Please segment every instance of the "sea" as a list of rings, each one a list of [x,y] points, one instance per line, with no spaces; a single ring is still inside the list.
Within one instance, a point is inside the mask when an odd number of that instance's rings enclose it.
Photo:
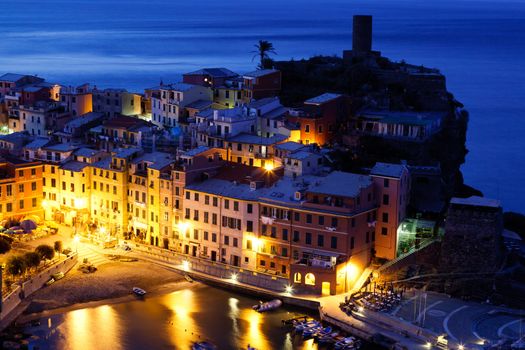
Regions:
[[[525,111],[525,1],[492,0],[289,0],[198,0],[0,0],[0,73],[9,72],[35,74],[69,86],[88,82],[99,87],[120,87],[139,92],[160,82],[176,82],[182,73],[203,67],[226,67],[241,73],[255,69],[256,62],[252,60],[255,42],[262,39],[272,42],[277,53],[274,58],[279,60],[308,58],[313,55],[341,55],[343,49],[351,48],[351,22],[353,14],[370,14],[374,16],[373,48],[392,59],[438,68],[446,75],[448,88],[470,113],[467,145],[469,152],[462,170],[466,183],[482,191],[486,197],[500,199],[506,211],[525,212],[522,204],[525,197],[525,124],[522,119]]]

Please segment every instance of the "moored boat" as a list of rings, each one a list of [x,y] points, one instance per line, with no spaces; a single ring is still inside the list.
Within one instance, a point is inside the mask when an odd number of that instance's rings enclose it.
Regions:
[[[133,287],[133,293],[134,293],[138,296],[144,296],[146,293],[146,291],[138,287]]]
[[[261,302],[257,304],[252,307],[255,311],[260,312],[270,311],[278,308],[282,305],[282,301],[278,299],[275,299],[268,302]]]
[[[204,341],[200,342],[196,342],[192,344],[192,350],[215,350],[218,348],[212,343],[207,341]]]

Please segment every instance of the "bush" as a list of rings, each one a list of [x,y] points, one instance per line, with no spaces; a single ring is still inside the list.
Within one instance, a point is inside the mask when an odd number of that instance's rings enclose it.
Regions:
[[[8,259],[6,263],[6,269],[9,274],[16,276],[24,274],[27,268],[26,262],[24,258],[23,257],[18,255],[19,256],[13,256]]]
[[[41,261],[41,259],[40,255],[36,252],[27,252],[29,253],[25,253],[23,257],[25,261],[27,268],[34,268],[38,267]]]
[[[525,239],[525,215],[519,213],[511,212],[505,212],[503,216],[505,229],[515,232],[520,235],[521,239]]]
[[[10,242],[6,239],[4,237],[0,237],[0,254],[4,254],[11,250],[11,242]]]
[[[39,245],[35,250],[35,252],[39,254],[42,259],[50,260],[51,259],[54,257],[55,253],[54,248],[49,245],[42,244],[44,245]]]

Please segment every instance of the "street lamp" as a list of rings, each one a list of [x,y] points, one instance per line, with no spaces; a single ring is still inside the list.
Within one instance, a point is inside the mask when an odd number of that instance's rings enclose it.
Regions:
[[[76,250],[77,255],[78,253],[78,244],[80,240],[80,238],[78,234],[77,233],[74,237],[74,239]]]
[[[292,285],[287,285],[285,288],[285,292],[291,295],[293,293],[293,289]]]

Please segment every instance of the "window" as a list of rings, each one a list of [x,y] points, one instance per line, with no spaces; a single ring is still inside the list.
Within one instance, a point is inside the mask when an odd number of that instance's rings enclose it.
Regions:
[[[225,209],[229,209],[229,200],[227,199],[225,199],[224,203],[224,207]]]
[[[6,192],[7,196],[12,196],[12,185],[7,185],[6,188]]]
[[[253,221],[249,220],[248,219],[247,224],[246,231],[249,232],[253,232]]]
[[[23,170],[19,170],[19,177],[23,177],[24,175],[24,171]]]
[[[249,203],[248,205],[247,203],[247,213],[253,213],[253,204]]]
[[[301,283],[302,277],[301,273],[298,272],[294,274],[294,283]]]
[[[384,223],[388,223],[389,218],[388,213],[382,213],[382,222]]]
[[[288,256],[288,249],[286,247],[282,247],[281,252],[281,256],[286,257]]]
[[[7,203],[6,206],[6,211],[8,212],[12,212],[12,203]]]
[[[338,219],[335,217],[334,216],[331,220],[331,227],[337,228],[338,224]]]
[[[367,232],[366,233],[365,243],[369,243],[370,238],[370,234],[371,233]]]
[[[388,194],[384,194],[383,197],[383,205],[389,205],[389,196]]]
[[[238,238],[233,238],[233,245],[234,247],[238,247]]]
[[[312,243],[312,237],[311,233],[307,232],[306,231],[305,238],[305,244],[311,245]]]
[[[212,223],[213,225],[217,225],[217,221],[218,217],[216,213],[212,213]]]
[[[384,179],[384,187],[387,188],[389,187],[389,179]]]
[[[251,250],[252,250],[253,246],[252,245],[252,240],[249,240],[249,238],[246,242],[246,249]]]
[[[37,206],[37,200],[36,198],[32,198],[32,206],[33,208]],[[1,208],[0,210],[1,212]]]
[[[188,191],[186,191],[186,199],[189,200],[190,200],[191,193]]]
[[[388,235],[388,228],[386,227],[382,227],[381,230],[381,234],[385,236]]]
[[[209,205],[209,197],[210,199],[209,195],[205,195],[205,205]]]
[[[234,211],[239,211],[239,202],[237,201],[235,201],[233,202],[234,206]]]
[[[293,234],[293,240],[294,242],[298,242],[300,239],[300,235],[299,231],[294,231]]]
[[[306,217],[306,223],[312,223],[312,216],[311,214],[307,214]]]
[[[315,278],[314,274],[310,273],[307,273],[305,276],[305,284],[308,285],[315,285]]]
[[[206,231],[204,231],[203,234],[203,239],[207,241],[208,239],[209,241],[209,233]]]
[[[229,245],[229,236],[225,235],[224,238],[224,243],[225,245]]]
[[[283,229],[282,232],[282,240],[287,241],[288,241],[288,231],[287,229]]]
[[[213,197],[213,206],[216,207],[218,206],[218,199],[217,197]]]
[[[353,237],[351,237],[350,244],[350,249],[354,249],[355,245],[355,238]]]
[[[19,203],[19,209],[24,209],[24,200],[20,200]]]
[[[300,213],[298,212],[294,212],[294,221],[300,221]]]
[[[24,191],[24,184],[19,184],[19,193],[23,193]]]
[[[199,235],[198,233],[198,229],[194,229],[193,238],[194,240],[198,240]]]
[[[212,233],[212,242],[217,242],[217,234],[216,233]]]
[[[351,227],[355,227],[356,222],[355,218],[352,218],[351,221]]]
[[[272,238],[276,238],[277,236],[277,228],[273,226],[271,228],[271,236]]]
[[[324,225],[324,216],[318,216],[318,224],[320,225]]]
[[[310,131],[310,126],[311,125],[307,124],[305,126],[305,133],[309,133]]]
[[[266,265],[266,261],[262,260],[260,260],[260,266],[265,266]]]
[[[324,245],[324,235],[318,234],[317,239],[318,237],[317,244],[319,247],[323,247]]]
[[[209,221],[209,212],[204,212],[204,220],[203,218],[204,223],[208,223]]]
[[[32,176],[36,175],[36,169],[32,168],[31,170],[31,174]]]
[[[337,237],[333,236],[332,238],[331,236],[331,248],[333,249],[337,249]]]

